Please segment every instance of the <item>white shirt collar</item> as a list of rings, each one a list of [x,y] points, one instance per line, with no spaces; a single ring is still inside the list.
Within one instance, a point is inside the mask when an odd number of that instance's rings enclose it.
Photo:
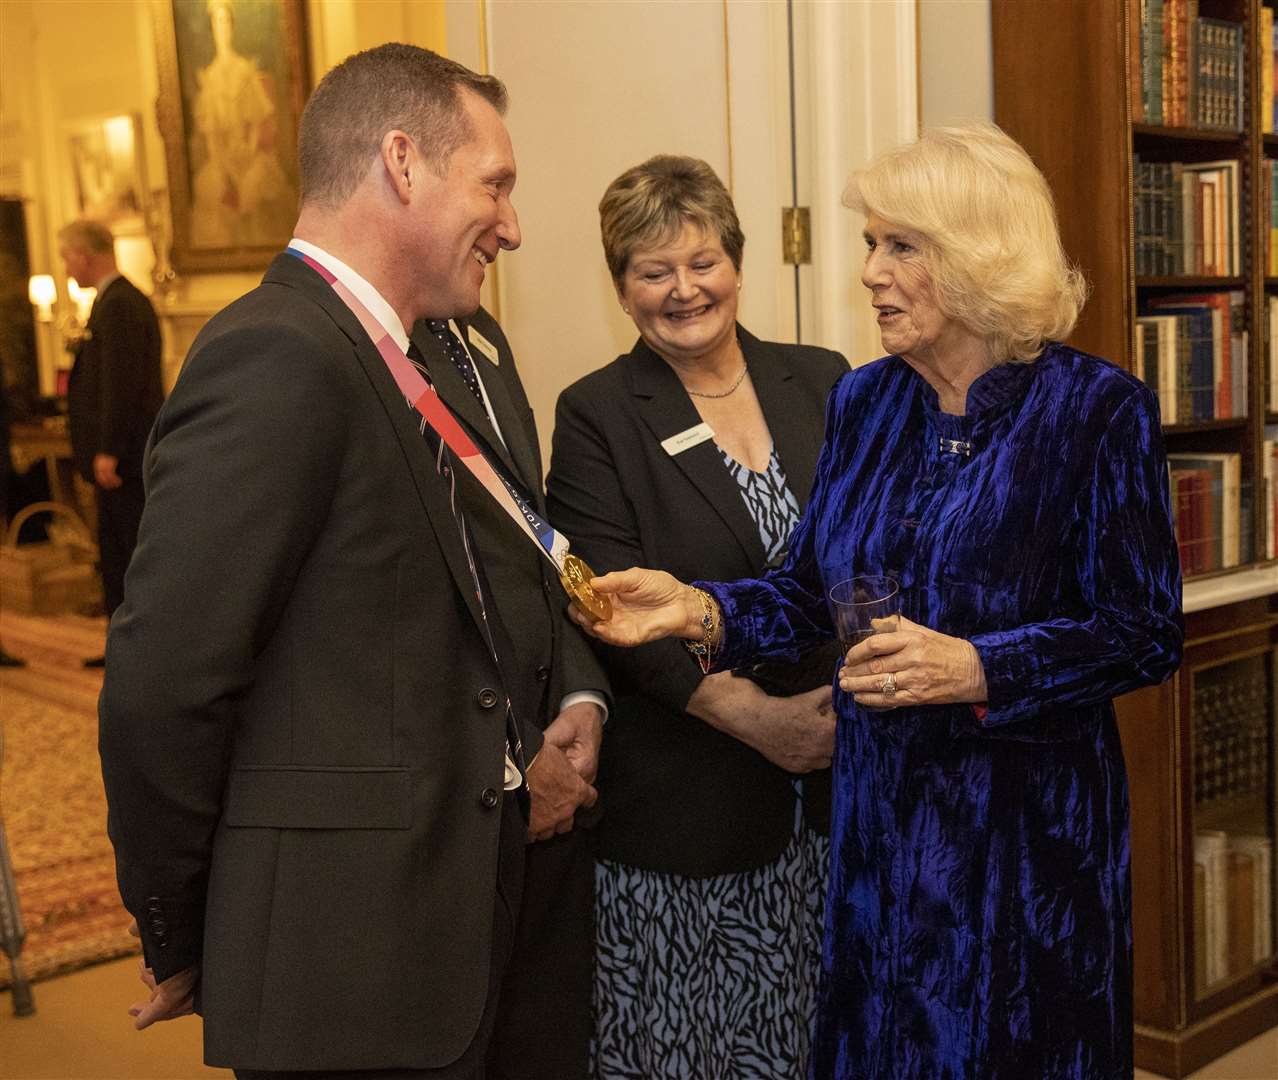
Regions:
[[[314,244],[294,237],[288,246],[309,256],[322,265],[349,289],[364,305],[372,315],[406,354],[409,347],[410,339],[397,313],[385,299],[368,281],[342,261]]]

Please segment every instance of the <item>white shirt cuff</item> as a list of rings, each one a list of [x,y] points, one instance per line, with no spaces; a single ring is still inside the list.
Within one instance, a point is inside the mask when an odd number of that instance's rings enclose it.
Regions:
[[[584,702],[595,704],[600,708],[603,718],[602,722],[606,724],[609,713],[608,706],[603,695],[596,691],[583,690],[568,694],[561,700],[559,710],[561,712],[572,705]]]

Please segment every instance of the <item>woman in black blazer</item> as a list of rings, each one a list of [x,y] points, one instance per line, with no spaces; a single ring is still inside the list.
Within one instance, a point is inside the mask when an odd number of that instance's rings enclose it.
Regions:
[[[597,1077],[805,1076],[818,959],[827,851],[828,771],[835,727],[829,699],[836,655],[814,661],[809,682],[763,670],[706,676],[681,645],[669,640],[605,653],[616,695],[597,780],[605,808],[598,831],[596,1021]],[[548,488],[549,515],[598,573],[639,565],[665,569],[681,579],[753,576],[781,555],[808,494],[822,440],[825,399],[848,364],[830,350],[761,342],[735,323],[744,239],[729,194],[709,166],[695,159],[661,156],[629,170],[610,185],[600,205],[604,249],[621,303],[641,334],[632,351],[566,389],[559,399]],[[769,695],[762,687],[807,692]]]

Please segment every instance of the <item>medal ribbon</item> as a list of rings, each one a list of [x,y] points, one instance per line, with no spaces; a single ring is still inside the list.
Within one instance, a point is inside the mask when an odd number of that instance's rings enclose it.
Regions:
[[[471,439],[435,391],[408,358],[395,340],[352,291],[321,264],[301,251],[290,247],[286,253],[299,259],[319,274],[356,317],[386,364],[402,394],[466,468],[561,574],[570,547],[567,539],[542,518],[513,482],[500,473]]]

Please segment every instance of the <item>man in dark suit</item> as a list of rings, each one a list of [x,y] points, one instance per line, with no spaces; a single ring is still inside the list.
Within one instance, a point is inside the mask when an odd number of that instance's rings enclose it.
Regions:
[[[94,488],[98,522],[99,556],[106,613],[110,617],[122,601],[124,576],[136,544],[144,502],[142,465],[147,436],[163,399],[160,328],[150,300],[117,270],[111,231],[98,222],[81,218],[59,232],[60,253],[68,275],[83,288],[94,288],[97,292],[84,335],[76,350],[67,391],[73,458],[78,474]],[[86,666],[101,666],[101,658],[86,660]]]
[[[526,849],[524,897],[511,961],[502,990],[495,1035],[489,1056],[489,1080],[584,1080],[588,1074],[592,1015],[594,858],[588,835],[579,827],[560,835],[544,834]],[[542,685],[544,693],[533,719],[553,738],[569,716],[588,708],[598,714],[574,725],[579,739],[566,750],[587,781],[594,782],[604,699],[588,689],[606,687],[607,679],[586,640],[566,616],[562,593],[549,563],[514,535],[510,521],[469,475],[461,477],[458,489],[474,511],[467,516],[506,626],[520,628],[513,638],[512,664]],[[449,327],[438,322],[419,321],[412,336],[435,376],[434,387],[480,448],[515,482],[544,517],[543,474],[536,426],[509,344],[499,324],[483,309]],[[448,362],[449,351],[463,342],[467,355],[461,367]]]
[[[201,1007],[207,1060],[250,1078],[302,1071],[375,1077],[481,1077],[521,903],[525,836],[564,832],[595,793],[572,765],[592,769],[598,705],[572,701],[543,733],[537,718],[547,691],[509,614],[531,605],[505,596],[506,573],[468,524],[486,511],[471,495],[463,464],[418,416],[400,379],[406,366],[446,381],[449,370],[411,347],[406,330],[420,319],[448,321],[475,313],[487,265],[521,241],[511,195],[516,175],[500,82],[414,46],[385,45],[347,59],[326,75],[303,112],[299,141],[302,209],[288,253],[275,258],[261,285],[214,318],[195,341],[180,380],[158,418],[147,458],[148,507],[124,602],[113,623],[101,709],[101,751],[121,893],[139,927],[153,995],[134,1009],[138,1027]]]

